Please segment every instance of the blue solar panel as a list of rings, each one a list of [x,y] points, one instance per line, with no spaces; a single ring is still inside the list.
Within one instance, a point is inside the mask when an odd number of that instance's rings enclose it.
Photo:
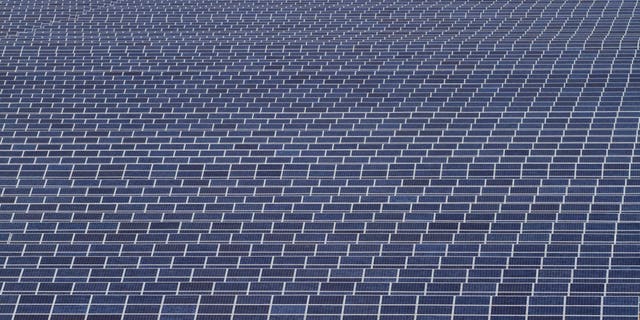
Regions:
[[[0,319],[63,320],[340,319],[420,320],[505,319],[637,319],[640,282],[640,6],[636,0],[432,0],[328,0],[134,1],[25,0],[0,3]]]

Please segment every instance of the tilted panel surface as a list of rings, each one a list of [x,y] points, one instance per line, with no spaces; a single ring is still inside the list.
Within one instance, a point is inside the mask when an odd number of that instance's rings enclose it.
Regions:
[[[640,56],[640,3],[630,0],[406,0],[179,0],[0,0],[0,319],[128,320],[263,319],[387,319],[637,319],[640,288]]]

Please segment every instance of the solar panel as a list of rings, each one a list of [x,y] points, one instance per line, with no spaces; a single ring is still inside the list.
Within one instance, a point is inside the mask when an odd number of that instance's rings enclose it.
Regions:
[[[285,0],[178,1],[168,0],[29,0],[0,2],[0,319],[94,320],[299,319],[414,319],[637,319],[640,287],[640,60],[640,5],[634,0],[429,0]]]

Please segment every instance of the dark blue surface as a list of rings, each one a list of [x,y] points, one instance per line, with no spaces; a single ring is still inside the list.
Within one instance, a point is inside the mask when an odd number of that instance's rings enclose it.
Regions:
[[[0,319],[276,319],[637,319],[640,287],[640,7],[637,1],[564,0],[424,1],[351,0],[345,1],[173,1],[169,0],[11,1],[0,1]]]

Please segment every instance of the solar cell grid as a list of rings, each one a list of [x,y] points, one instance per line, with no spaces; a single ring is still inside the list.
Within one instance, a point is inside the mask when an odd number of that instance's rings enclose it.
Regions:
[[[637,319],[640,287],[640,162],[638,152],[640,128],[638,53],[640,46],[640,8],[636,1],[561,0],[413,1],[382,0],[82,1],[29,0],[0,3],[0,319],[235,319],[449,319]]]

